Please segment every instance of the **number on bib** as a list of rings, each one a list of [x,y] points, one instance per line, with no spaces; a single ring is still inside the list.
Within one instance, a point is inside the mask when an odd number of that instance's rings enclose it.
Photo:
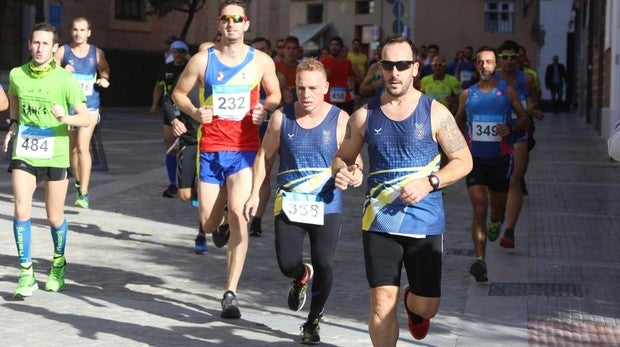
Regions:
[[[497,125],[503,123],[503,116],[499,115],[472,115],[472,141],[489,142],[500,142],[502,137],[497,134]]]
[[[323,225],[324,223],[324,203],[318,195],[298,193],[288,192],[282,192],[282,208],[287,217],[293,222],[306,223],[306,224]]]
[[[213,85],[213,99],[214,115],[218,116],[218,118],[238,121],[244,118],[250,109],[250,85]]]
[[[329,91],[330,93],[330,101],[340,103],[345,102],[346,98],[346,89],[343,87],[330,87]]]
[[[16,155],[21,157],[45,159],[52,158],[54,146],[54,131],[49,128],[43,128],[21,125],[18,131],[16,147]]]

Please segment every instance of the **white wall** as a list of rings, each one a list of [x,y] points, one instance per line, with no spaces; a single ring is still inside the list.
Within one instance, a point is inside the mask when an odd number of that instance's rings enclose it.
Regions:
[[[544,85],[546,66],[551,63],[552,55],[558,55],[560,63],[566,65],[567,35],[569,31],[569,23],[571,19],[572,0],[540,0],[540,17],[541,25],[545,32],[544,46],[541,47],[538,72],[540,77],[541,87],[543,92],[542,99],[551,99],[551,95]],[[565,87],[564,92],[567,92]]]

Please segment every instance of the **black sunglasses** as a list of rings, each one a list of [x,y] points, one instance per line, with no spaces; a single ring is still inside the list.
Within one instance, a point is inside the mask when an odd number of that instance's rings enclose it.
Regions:
[[[409,69],[415,61],[395,61],[381,60],[380,63],[382,69],[388,71],[392,71],[395,66],[398,71],[403,71]]]
[[[188,51],[181,49],[174,49],[173,48],[172,53],[185,53]]]

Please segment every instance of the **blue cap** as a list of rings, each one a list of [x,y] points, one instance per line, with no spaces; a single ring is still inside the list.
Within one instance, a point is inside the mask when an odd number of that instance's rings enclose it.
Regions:
[[[178,40],[176,41],[174,41],[170,46],[170,50],[185,50],[186,52],[190,50],[189,49],[186,43],[182,41]]]

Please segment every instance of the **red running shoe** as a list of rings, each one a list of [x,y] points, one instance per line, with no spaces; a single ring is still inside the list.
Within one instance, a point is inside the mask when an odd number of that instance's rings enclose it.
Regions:
[[[430,324],[430,319],[423,318],[423,320],[420,324],[415,324],[412,319],[410,315],[415,314],[409,310],[407,306],[407,297],[409,294],[409,287],[407,286],[404,293],[404,303],[408,318],[408,327],[411,334],[415,339],[420,340],[424,339],[427,334],[429,330]]]

